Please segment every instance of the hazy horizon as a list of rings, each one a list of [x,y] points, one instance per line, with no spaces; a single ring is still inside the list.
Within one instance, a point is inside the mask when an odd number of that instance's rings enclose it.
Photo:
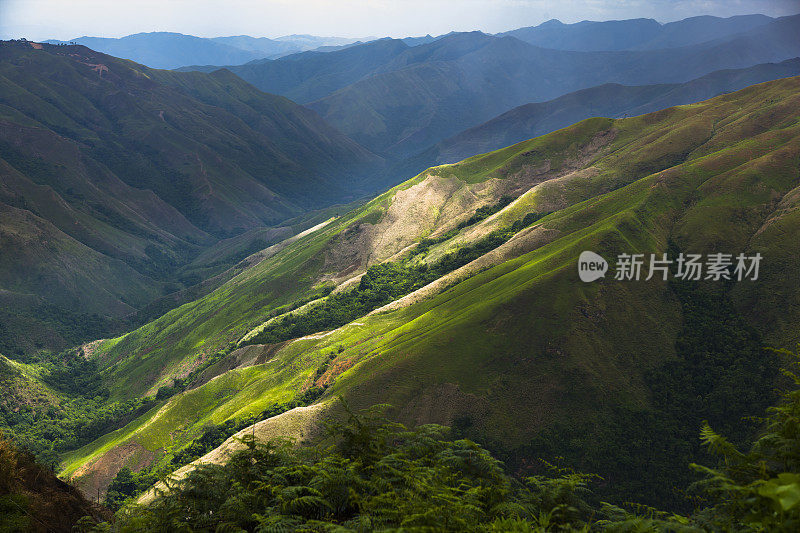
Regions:
[[[615,20],[635,18],[651,18],[663,23],[701,15],[725,17],[748,14],[763,14],[772,17],[800,13],[800,0],[657,0],[650,2],[635,0],[551,1],[537,0],[409,0],[402,2],[383,0],[343,0],[336,2],[325,0],[276,0],[254,1],[178,0],[166,1],[144,0],[131,5],[97,0],[0,0],[0,38],[56,39],[65,40],[86,36],[116,38],[138,33],[172,32],[205,37],[245,35],[274,38],[296,34],[354,38],[375,37],[403,37],[476,30],[495,33],[526,26],[534,26],[551,19],[572,23],[584,20]]]

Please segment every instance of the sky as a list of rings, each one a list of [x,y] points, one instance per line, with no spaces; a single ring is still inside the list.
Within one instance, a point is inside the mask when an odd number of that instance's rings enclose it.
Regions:
[[[474,30],[493,33],[536,24],[555,18],[567,23],[589,20],[609,20],[645,17],[667,22],[697,15],[728,16],[755,13],[777,16],[800,13],[800,0],[448,0],[111,0],[0,0],[0,39],[25,37],[31,40],[68,39],[82,36],[119,37],[137,32],[170,31],[206,37],[240,35],[275,37],[292,34],[352,37],[400,37]]]

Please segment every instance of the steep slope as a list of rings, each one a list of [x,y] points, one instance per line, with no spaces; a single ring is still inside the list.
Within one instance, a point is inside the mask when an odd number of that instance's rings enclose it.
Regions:
[[[668,84],[644,86],[625,86],[617,84],[608,84],[571,93],[547,102],[527,104],[513,109],[483,124],[469,129],[441,142],[414,159],[413,163],[418,171],[433,165],[456,162],[474,154],[495,150],[552,131],[593,116],[621,117],[625,115],[631,116],[706,99],[755,84],[785,77],[800,75],[800,57],[775,64],[769,63],[743,69],[718,71],[682,84]]]
[[[478,33],[456,34],[405,51],[375,73],[309,105],[336,127],[372,150],[397,156],[407,156],[423,150],[441,140],[519,105],[548,100],[573,91],[610,82],[632,85],[685,82],[716,70],[748,67],[759,63],[781,61],[800,55],[800,45],[795,34],[798,17],[786,17],[762,26],[755,31],[724,42],[706,43],[674,49],[639,52],[570,52],[535,47],[511,37],[494,37]]]
[[[281,97],[264,94],[225,70],[210,75],[152,70],[78,46],[58,46],[17,41],[0,43],[0,197],[4,246],[14,246],[15,254],[3,253],[2,289],[41,298],[69,313],[97,313],[118,318],[131,312],[173,287],[162,282],[176,282],[177,270],[219,239],[229,237],[359,195],[374,187],[362,179],[380,160],[325,123],[314,113]],[[15,329],[14,338],[23,338],[30,331]],[[29,268],[42,268],[41,275],[32,276]]]
[[[330,400],[341,393],[354,409],[388,401],[394,414],[409,423],[444,422],[488,443],[517,468],[538,456],[567,456],[576,464],[605,476],[607,489],[618,498],[649,495],[648,501],[679,508],[686,503],[671,488],[684,486],[690,476],[682,466],[696,455],[696,435],[702,417],[745,434],[740,417],[759,412],[778,374],[760,346],[791,347],[800,337],[797,193],[800,183],[800,77],[761,84],[707,101],[627,119],[594,119],[453,165],[435,167],[279,250],[266,251],[261,261],[212,293],[122,337],[102,343],[94,353],[116,398],[151,392],[177,375],[188,378],[189,388],[120,430],[68,455],[62,468],[88,490],[102,489],[120,467],[149,455],[153,464],[169,465],[172,457],[212,425],[267,413],[316,387],[327,387],[316,409],[297,409],[260,423],[259,432],[275,435],[311,427],[332,408]],[[763,260],[758,280],[685,284],[660,279],[624,281],[612,279],[618,253],[674,253],[761,253]],[[349,288],[375,296],[428,271],[443,272],[435,281],[348,323],[293,339],[282,335],[281,326],[331,307]],[[590,285],[577,279],[577,258],[583,250],[592,250],[611,260],[611,273]],[[331,296],[293,311],[280,305],[305,303],[325,282],[339,287]],[[406,274],[385,288],[379,279],[400,267]],[[492,216],[477,217],[476,208],[499,205]],[[281,341],[267,345],[252,344],[267,333]],[[371,270],[358,281],[367,268],[388,260],[396,263]],[[506,195],[515,201],[496,203]]]
[[[17,448],[0,433],[0,491],[0,500],[3,511],[0,517],[0,524],[6,531],[22,531],[34,533],[70,533],[82,517],[89,516],[98,521],[111,519],[109,512],[93,504],[74,487],[57,478],[51,470],[37,463],[32,456]]]
[[[554,19],[532,27],[521,28],[497,34],[503,36],[511,36],[540,47],[563,50],[590,51],[649,50],[680,47],[720,39],[751,30],[775,20],[763,15],[745,15],[726,18],[707,16],[693,17],[661,25],[653,19],[631,19],[599,22],[591,21],[584,21],[572,24],[566,24]]]

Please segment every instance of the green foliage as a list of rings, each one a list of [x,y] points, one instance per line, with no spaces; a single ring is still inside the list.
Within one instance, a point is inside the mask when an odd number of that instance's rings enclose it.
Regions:
[[[737,442],[746,442],[756,434],[759,422],[753,418],[765,410],[777,398],[770,392],[778,377],[779,363],[773,352],[763,349],[761,339],[732,305],[728,295],[729,287],[673,279],[669,285],[683,308],[684,325],[676,341],[676,358],[646,373],[646,382],[651,392],[653,409],[619,406],[611,414],[578,427],[563,423],[543,433],[529,445],[522,447],[511,454],[511,462],[522,465],[524,458],[562,456],[576,468],[591,469],[610,481],[597,491],[609,501],[637,501],[680,512],[690,512],[699,502],[685,490],[698,476],[685,465],[708,458],[701,444],[695,437],[697,429],[706,420],[721,428]],[[657,478],[659,483],[650,483],[649,476]]]
[[[43,366],[45,370],[42,376],[42,381],[54,388],[70,395],[78,395],[89,398],[99,396],[108,399],[109,391],[103,387],[101,378],[98,373],[99,369],[96,360],[89,359],[78,353],[78,350],[73,349],[64,352],[54,360],[48,362]]]
[[[363,275],[357,288],[351,291],[337,293],[327,297],[323,302],[302,313],[291,313],[276,320],[249,340],[248,344],[275,343],[342,326],[396,299],[405,295],[478,258],[506,242],[517,232],[546,215],[542,213],[530,213],[507,229],[494,231],[485,237],[447,254],[431,265],[423,263],[409,265],[389,262],[371,266]],[[420,244],[418,252],[427,250],[434,243],[442,242],[441,238],[434,240],[424,239]],[[483,218],[507,205],[507,199],[502,201],[481,214]]]
[[[784,393],[778,405],[769,409],[765,428],[748,452],[742,452],[726,438],[717,433],[706,422],[701,431],[701,440],[710,452],[722,460],[718,469],[692,464],[695,470],[704,475],[704,479],[696,484],[694,488],[703,492],[712,504],[698,515],[698,522],[708,529],[730,531],[759,531],[792,532],[800,530],[800,378],[792,368],[784,372],[792,381],[793,388]],[[796,355],[783,351],[784,355],[792,356],[794,360],[791,366],[795,369],[800,365]]]
[[[458,224],[457,228],[460,229],[470,226],[487,218],[497,212],[501,210],[512,202],[514,198],[507,196],[502,196],[495,205],[480,207],[475,212],[469,219]]]
[[[242,430],[260,421],[273,417],[297,407],[311,404],[324,393],[324,387],[311,387],[289,402],[274,404],[258,414],[228,420],[223,423],[206,427],[200,436],[174,454],[169,462],[155,463],[136,472],[126,468],[120,469],[110,485],[103,505],[115,511],[120,508],[125,501],[138,496],[156,482],[163,479],[175,469],[192,462],[221,445],[230,437]]]
[[[133,472],[128,468],[124,466],[116,475],[109,485],[107,491],[103,504],[110,510],[115,511],[119,509],[125,501],[143,492],[153,485],[162,477],[159,473],[149,469],[144,469],[138,472]]]
[[[318,398],[325,390],[320,387],[312,387],[292,401],[286,403],[274,404],[258,414],[225,421],[224,423],[212,426],[206,429],[201,436],[193,440],[189,445],[177,452],[171,460],[171,464],[176,467],[187,464],[204,455],[219,446],[231,436],[248,427],[260,421],[279,415],[296,407],[308,405]]]
[[[150,408],[155,400],[151,398],[108,402],[108,391],[102,384],[95,361],[86,359],[75,350],[68,350],[39,364],[42,382],[52,387],[58,396],[48,403],[28,402],[0,402],[0,428],[8,431],[18,445],[34,454],[38,460],[49,466],[57,466],[61,453],[76,449],[107,433],[124,425]],[[8,372],[14,370],[3,365],[1,378],[9,376]],[[18,382],[18,386],[32,386],[26,382]]]
[[[429,425],[410,430],[371,414],[349,416],[348,422],[329,425],[330,439],[312,449],[296,448],[281,440],[262,444],[247,436],[243,441],[247,447],[233,455],[227,465],[201,465],[147,507],[129,506],[120,510],[111,531],[154,531],[179,528],[183,530],[310,531],[362,531],[385,530],[451,531],[563,531],[587,528],[594,512],[586,501],[590,477],[572,473],[550,478],[539,476],[520,482],[511,478],[488,452],[469,440],[449,440],[447,427]],[[127,472],[121,482],[129,486],[135,482]]]
[[[17,444],[34,453],[38,460],[49,466],[57,465],[61,454],[67,451],[76,449],[124,425],[150,408],[153,404],[153,399],[135,399],[109,403],[102,397],[88,398],[79,397],[65,401],[42,411],[30,406],[22,405],[15,411],[0,406],[0,428],[9,430]]]

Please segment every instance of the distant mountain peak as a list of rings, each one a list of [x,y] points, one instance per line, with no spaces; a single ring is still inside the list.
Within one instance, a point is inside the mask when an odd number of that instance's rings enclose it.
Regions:
[[[565,24],[559,20],[554,18],[541,23],[536,27],[547,27],[564,26]]]

